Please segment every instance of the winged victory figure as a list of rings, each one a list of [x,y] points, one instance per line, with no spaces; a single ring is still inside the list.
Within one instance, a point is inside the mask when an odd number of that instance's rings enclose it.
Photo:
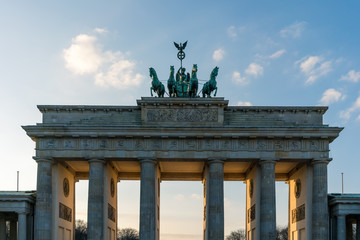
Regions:
[[[186,46],[188,41],[186,41],[186,42],[182,44],[181,42],[180,45],[175,42],[174,43],[175,46],[180,52],[184,50]]]

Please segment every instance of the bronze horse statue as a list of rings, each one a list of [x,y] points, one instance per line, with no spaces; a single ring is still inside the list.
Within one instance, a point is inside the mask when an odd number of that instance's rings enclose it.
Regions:
[[[176,91],[176,84],[174,76],[174,66],[170,66],[170,73],[169,78],[167,84],[168,89],[169,93],[169,97],[175,97],[177,96]]]
[[[160,97],[164,97],[165,89],[164,85],[160,82],[157,76],[157,74],[154,68],[151,67],[149,70],[150,70],[150,76],[152,79],[152,87],[151,85],[150,90],[151,96],[153,96],[152,91],[156,92],[159,98]]]
[[[196,97],[197,95],[198,87],[197,70],[198,70],[197,68],[197,64],[193,64],[193,66],[190,80],[189,91],[189,97]]]
[[[210,80],[206,82],[203,86],[202,91],[202,95],[203,97],[208,96],[206,97],[211,97],[211,92],[215,90],[214,97],[216,96],[217,92],[217,85],[216,78],[218,74],[218,67],[215,67],[212,71],[210,75]]]

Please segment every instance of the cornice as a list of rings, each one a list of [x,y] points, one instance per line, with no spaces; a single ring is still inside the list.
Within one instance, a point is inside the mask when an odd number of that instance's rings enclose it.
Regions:
[[[300,113],[304,113],[308,114],[311,113],[324,114],[328,109],[328,107],[324,106],[229,106],[224,109],[225,112],[231,111],[229,112],[244,112],[265,113],[294,113],[292,114]]]
[[[122,126],[67,126],[69,125],[57,126],[37,125],[35,126],[23,126],[23,128],[30,137],[40,138],[45,137],[71,137],[75,138],[84,137],[96,138],[101,137],[106,137],[110,138],[117,137],[131,137],[154,138],[167,138],[171,137],[180,138],[270,138],[283,138],[287,139],[296,138],[300,138],[304,139],[311,138],[330,139],[331,141],[337,137],[343,128],[333,127],[249,127],[173,127],[175,126],[156,128],[149,126],[144,127],[140,126],[136,127]]]
[[[38,108],[41,113],[45,113],[52,112],[61,113],[65,112],[69,113],[80,112],[80,113],[87,112],[120,112],[127,111],[132,112],[130,111],[140,110],[140,108],[136,106],[118,106],[96,105],[37,105]]]

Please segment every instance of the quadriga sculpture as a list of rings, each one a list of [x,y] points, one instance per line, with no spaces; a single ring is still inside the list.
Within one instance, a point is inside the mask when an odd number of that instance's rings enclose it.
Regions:
[[[208,96],[206,97],[211,97],[211,92],[215,90],[214,97],[216,96],[217,92],[217,85],[216,78],[218,74],[218,67],[215,67],[212,71],[210,75],[210,80],[206,82],[203,86],[202,91],[202,95],[203,97]]]
[[[193,66],[190,80],[189,93],[189,97],[195,97],[197,96],[198,86],[198,82],[197,73],[198,69],[197,68],[197,64],[193,64]]]
[[[176,91],[176,84],[174,74],[174,66],[170,66],[170,73],[169,78],[167,83],[169,95],[169,97],[175,97],[177,96]]]
[[[153,90],[156,94],[157,92],[158,97],[164,97],[165,89],[164,85],[160,82],[157,76],[157,74],[154,68],[151,67],[149,70],[150,70],[150,76],[152,79],[152,85],[150,89],[151,95],[152,96],[153,96],[152,92]]]

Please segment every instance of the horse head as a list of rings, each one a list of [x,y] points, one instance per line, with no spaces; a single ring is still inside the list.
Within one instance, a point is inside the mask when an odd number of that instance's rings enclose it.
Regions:
[[[213,70],[211,74],[212,77],[216,77],[218,74],[218,69],[220,69],[216,66]]]
[[[149,70],[151,79],[153,76],[156,76],[156,72],[154,68],[150,67]]]
[[[192,72],[197,72],[197,64],[193,64]]]

